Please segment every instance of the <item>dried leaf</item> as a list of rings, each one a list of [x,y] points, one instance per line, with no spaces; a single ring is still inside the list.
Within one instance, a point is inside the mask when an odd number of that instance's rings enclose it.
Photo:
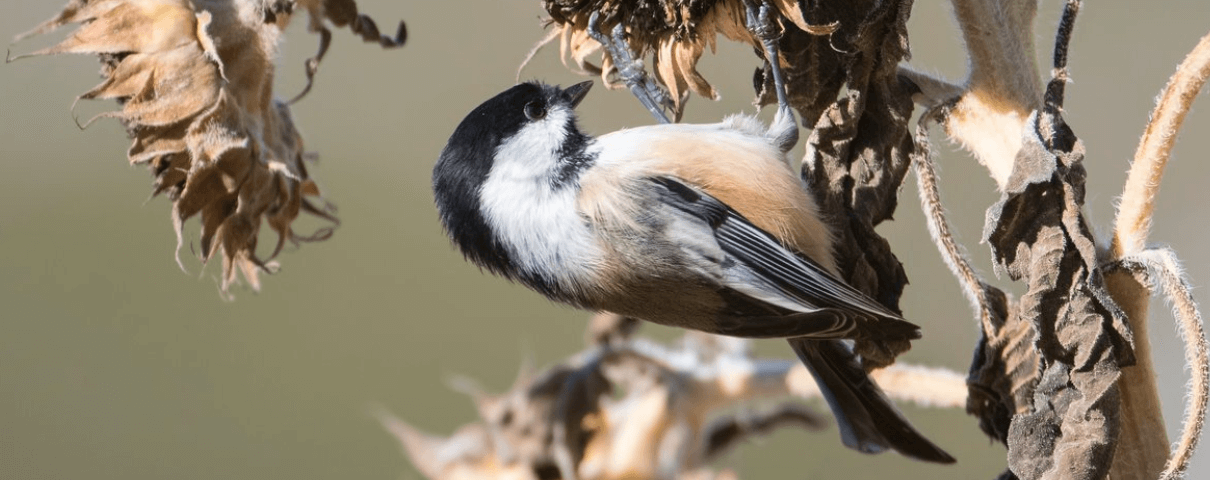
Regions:
[[[1010,424],[1014,416],[1026,412],[1033,403],[1033,395],[1040,376],[1040,355],[1033,344],[1037,335],[1033,324],[1016,315],[1016,309],[1000,294],[997,308],[1012,314],[997,329],[983,336],[977,345],[968,376],[969,394],[966,411],[978,419],[981,430],[989,436],[1007,445]]]
[[[320,34],[320,44],[317,54],[305,62],[306,85],[303,90],[287,103],[292,104],[304,97],[311,90],[314,78],[319,66],[329,47],[331,39],[331,32],[325,25],[326,20],[338,27],[348,26],[350,30],[367,42],[376,42],[384,48],[395,48],[405,45],[407,38],[406,24],[402,21],[398,24],[394,38],[381,35],[375,21],[369,16],[360,13],[354,0],[299,0],[292,2],[277,0],[266,9],[265,22],[278,22],[284,29],[284,23],[288,21],[289,15],[296,4],[310,13],[309,31]]]
[[[906,22],[911,2],[886,2],[858,11],[863,5],[840,3],[817,7],[822,18],[837,18],[842,23],[827,37],[788,28],[780,41],[788,87],[789,100],[802,116],[804,123],[813,125],[803,166],[803,176],[821,209],[829,214],[835,236],[836,262],[847,282],[896,310],[907,278],[889,243],[874,230],[878,224],[893,217],[899,191],[910,165],[914,144],[908,124],[913,109],[911,85],[898,78],[896,64],[907,57]],[[886,365],[911,346],[906,342],[889,343],[858,342],[857,348],[868,368]],[[764,86],[761,97],[764,104],[772,101],[771,75],[765,75],[760,84]],[[839,38],[843,38],[844,51],[836,47]],[[846,23],[849,18],[861,18],[859,22]]]
[[[1039,352],[1042,375],[1028,409],[1014,417],[1008,431],[1009,467],[1021,478],[1047,478],[1061,474],[1065,478],[1104,478],[1111,464],[1118,433],[1118,368],[1133,363],[1132,338],[1124,317],[1102,287],[1091,234],[1082,215],[1084,181],[1083,146],[1054,111],[1033,114],[1028,125],[1035,134],[1025,138],[1013,171],[1005,185],[1001,200],[989,209],[983,237],[992,248],[997,267],[1014,279],[1025,279],[1029,287],[1018,303],[1016,314],[1035,328],[1034,348]]]

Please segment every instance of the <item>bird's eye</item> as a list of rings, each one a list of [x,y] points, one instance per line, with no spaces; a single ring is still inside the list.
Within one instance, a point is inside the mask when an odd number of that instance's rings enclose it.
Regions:
[[[529,120],[538,120],[544,118],[547,112],[545,107],[542,103],[534,101],[527,103],[524,107],[524,113]]]

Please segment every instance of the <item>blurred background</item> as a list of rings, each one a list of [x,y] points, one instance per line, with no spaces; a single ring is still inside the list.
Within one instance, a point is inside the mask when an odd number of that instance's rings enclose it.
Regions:
[[[309,169],[344,222],[331,240],[282,253],[282,272],[264,278],[260,294],[236,286],[234,302],[224,302],[218,293],[218,268],[186,257],[187,274],[177,268],[167,199],[148,199],[150,174],[125,162],[128,141],[120,125],[108,120],[78,131],[68,110],[73,98],[99,82],[94,57],[70,56],[26,59],[0,68],[0,399],[0,479],[420,478],[396,443],[367,412],[379,404],[424,430],[443,435],[476,418],[472,402],[446,385],[453,374],[474,377],[495,392],[508,387],[525,357],[544,367],[582,349],[585,313],[552,304],[526,289],[483,274],[454,252],[438,226],[429,188],[429,171],[455,125],[478,103],[513,84],[519,60],[544,33],[537,1],[415,2],[360,0],[359,7],[388,31],[402,18],[411,33],[405,48],[385,51],[339,28],[310,95],[293,108],[295,121],[320,162]],[[1072,45],[1066,119],[1088,148],[1087,215],[1105,231],[1152,102],[1175,67],[1210,26],[1210,2],[1177,0],[1155,9],[1124,8],[1091,1],[1082,11]],[[1004,449],[986,438],[964,412],[905,407],[906,415],[960,461],[944,468],[888,455],[864,456],[841,447],[834,428],[821,434],[789,429],[737,449],[721,461],[745,478],[991,478],[1004,468]],[[913,179],[906,181],[896,221],[882,226],[912,279],[901,307],[926,334],[902,360],[966,371],[978,331],[970,309],[926,234]],[[1204,94],[1187,121],[1164,183],[1152,240],[1177,249],[1195,287],[1210,283],[1206,195],[1210,125]],[[978,244],[985,209],[998,198],[985,169],[934,134],[939,146],[942,190],[958,235],[986,275],[992,276],[987,248]],[[948,2],[916,3],[910,24],[914,67],[961,82],[967,62]],[[684,121],[713,123],[729,112],[752,111],[751,76],[758,62],[748,47],[722,42],[717,55],[704,57],[699,67],[724,95],[721,102],[692,98]],[[1170,437],[1179,429],[1187,374],[1168,309],[1157,301],[1151,332]],[[580,107],[581,125],[594,134],[653,122],[630,93],[597,88]],[[278,64],[278,97],[290,98],[304,86],[303,60],[314,53],[318,41],[300,17],[291,27]],[[10,38],[57,13],[55,4],[11,1],[0,18],[0,38]],[[539,53],[521,77],[565,85],[584,80],[560,65],[556,46]],[[1045,71],[1061,2],[1042,3],[1035,38]],[[11,46],[14,54],[31,51],[61,39],[69,29]],[[81,119],[115,107],[111,102],[87,102],[76,109]],[[1210,454],[1200,453],[1190,478],[1210,478]],[[783,341],[758,343],[761,354],[790,357]],[[642,331],[666,340],[676,333],[646,325]],[[195,221],[186,241],[197,244]]]

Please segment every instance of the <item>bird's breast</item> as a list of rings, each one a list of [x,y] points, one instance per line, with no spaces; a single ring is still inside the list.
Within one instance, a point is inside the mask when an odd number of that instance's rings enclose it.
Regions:
[[[557,300],[567,300],[567,291],[577,289],[591,279],[594,265],[600,262],[601,252],[592,231],[578,211],[574,185],[553,185],[549,175],[538,174],[518,162],[497,164],[479,193],[484,218],[499,243],[507,252],[512,264],[513,276]]]

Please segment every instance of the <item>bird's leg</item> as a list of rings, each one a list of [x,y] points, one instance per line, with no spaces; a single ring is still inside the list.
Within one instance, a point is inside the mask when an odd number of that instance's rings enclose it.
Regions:
[[[614,27],[610,36],[605,35],[600,29],[600,12],[594,12],[590,15],[587,31],[592,38],[599,42],[612,59],[618,71],[619,76],[632,92],[660,123],[671,123],[664,112],[664,108],[671,107],[671,101],[654,79],[648,76],[641,61],[634,58],[634,54],[625,38],[625,27],[620,23]]]
[[[780,37],[780,28],[773,17],[775,11],[768,0],[744,0],[746,11],[746,26],[762,44],[766,59],[770,65],[773,77],[778,105],[778,109],[773,122],[770,126],[768,135],[783,152],[788,152],[798,141],[798,124],[787,97],[784,77],[781,69],[777,42]]]

